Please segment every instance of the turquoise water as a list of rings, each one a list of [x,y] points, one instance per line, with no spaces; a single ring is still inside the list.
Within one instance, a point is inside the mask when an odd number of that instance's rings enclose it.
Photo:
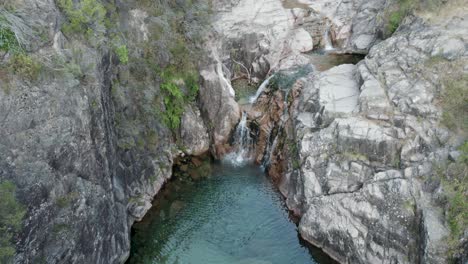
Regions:
[[[132,248],[129,263],[232,264],[281,264],[332,263],[329,259],[301,244],[297,234],[297,227],[290,219],[282,198],[259,168],[252,166],[237,168],[226,165],[216,164],[213,168],[212,176],[193,182],[189,178],[176,180],[166,185],[165,189],[158,196],[152,209],[142,222],[135,224],[132,233]]]

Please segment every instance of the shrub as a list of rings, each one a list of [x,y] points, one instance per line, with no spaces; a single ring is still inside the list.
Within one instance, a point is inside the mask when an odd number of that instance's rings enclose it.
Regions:
[[[0,237],[0,263],[7,263],[11,260],[15,253],[15,249],[12,240],[15,234],[20,231],[21,225],[22,220],[26,212],[25,207],[18,202],[15,198],[16,186],[10,181],[0,181],[0,234],[2,234]]]
[[[161,88],[164,94],[164,99],[165,111],[163,115],[163,120],[167,126],[171,128],[171,129],[175,129],[179,127],[181,119],[181,115],[183,114],[184,108],[184,96],[179,87],[174,80],[170,79],[162,83]]]
[[[22,77],[30,80],[34,80],[37,79],[42,67],[41,68],[41,64],[37,62],[34,58],[23,53],[19,53],[14,55],[9,63],[9,67],[11,71],[15,74],[17,74]]]
[[[0,12],[0,50],[2,50],[8,52],[18,53],[22,51],[22,49],[17,37],[14,31],[13,30],[11,23],[6,19],[4,14]]]
[[[390,34],[394,33],[399,26],[401,22],[408,13],[414,8],[416,0],[398,0],[397,7],[397,9],[391,12],[390,13],[388,19],[387,30]]]
[[[17,52],[21,49],[19,44],[13,31],[2,23],[1,18],[0,21],[0,50],[7,51],[5,52],[12,51]]]
[[[69,21],[63,25],[62,29],[65,34],[75,33],[79,33],[84,34],[88,38],[92,37],[95,33],[102,34],[104,33],[98,31],[105,29],[106,8],[99,2],[95,0],[83,0],[75,5],[73,0],[57,0],[58,5],[62,10],[66,16]]]
[[[128,54],[127,46],[125,45],[120,45],[115,49],[115,53],[116,53],[118,57],[120,62],[124,64],[127,64],[129,59]]]
[[[391,33],[395,32],[396,30],[399,26],[405,15],[406,15],[404,10],[398,10],[393,12],[392,12],[389,17],[388,31]]]
[[[457,161],[445,167],[438,168],[438,173],[442,180],[442,182],[447,198],[447,208],[446,213],[447,221],[450,231],[450,235],[448,239],[449,255],[452,256],[460,249],[460,245],[459,241],[464,232],[468,227],[468,201],[466,197],[468,196],[468,140],[459,149],[461,154]]]
[[[195,100],[199,90],[198,83],[198,75],[192,72],[181,74],[176,74],[174,68],[167,68],[161,75],[163,82],[161,85],[161,89],[163,93],[164,97],[165,112],[163,114],[163,120],[166,125],[173,130],[179,127],[181,119],[185,106]]]
[[[388,14],[386,30],[391,34],[394,33],[401,23],[404,18],[410,13],[416,10],[434,11],[441,6],[444,0],[398,0],[396,5],[396,9],[395,9]]]

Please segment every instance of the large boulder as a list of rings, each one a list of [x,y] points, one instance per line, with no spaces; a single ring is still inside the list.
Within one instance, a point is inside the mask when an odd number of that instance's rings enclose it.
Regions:
[[[210,144],[210,140],[207,128],[205,126],[199,109],[189,104],[185,109],[184,113],[181,119],[181,135],[182,143],[185,147],[185,152],[190,155],[198,156],[204,154],[209,150]]]
[[[212,153],[219,158],[224,154],[223,145],[227,143],[233,129],[240,119],[240,109],[231,91],[232,87],[225,84],[226,79],[225,79],[216,71],[217,63],[213,63],[201,71],[202,84],[200,88],[199,97],[201,112],[210,131],[212,142]]]

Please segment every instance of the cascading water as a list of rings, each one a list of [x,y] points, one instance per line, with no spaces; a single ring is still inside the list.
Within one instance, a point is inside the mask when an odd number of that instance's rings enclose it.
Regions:
[[[270,131],[269,130],[267,139],[268,137],[267,145],[265,149],[264,155],[261,166],[262,170],[266,171],[270,165],[271,163],[272,154],[276,147],[278,143],[278,133],[275,134],[277,135],[273,135],[273,132],[271,128]],[[272,140],[271,140],[273,136],[274,136],[273,142]]]
[[[331,40],[330,31],[330,25],[328,21],[327,20],[326,27],[323,38],[325,43],[324,47],[325,51],[329,51],[334,50],[334,48]]]
[[[216,49],[214,49],[212,54],[215,59],[217,63],[216,68],[216,72],[220,81],[222,87],[228,90],[228,91],[232,97],[235,97],[235,92],[231,84],[227,79],[224,74],[223,69],[223,64],[218,53]]]
[[[272,75],[266,79],[264,81],[259,87],[255,95],[253,96],[249,99],[250,103],[255,103],[258,98],[266,88],[267,87],[269,83],[271,78],[274,77],[274,74]]]
[[[219,61],[218,61],[216,70],[219,78],[221,82],[221,83],[229,92],[232,97],[235,97],[235,92],[232,86],[229,82],[224,75],[222,68],[223,67],[221,62]]]
[[[253,142],[250,133],[251,133],[247,122],[247,114],[243,111],[242,117],[236,129],[234,136],[234,140],[233,145],[236,150],[225,156],[224,160],[236,166],[242,166],[251,161],[252,157],[252,144]]]

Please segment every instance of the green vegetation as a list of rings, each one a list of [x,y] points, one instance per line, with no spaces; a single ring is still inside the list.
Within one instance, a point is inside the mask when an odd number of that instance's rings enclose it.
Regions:
[[[198,84],[198,76],[194,73],[187,73],[183,75],[177,74],[176,69],[170,68],[162,73],[163,82],[160,86],[164,96],[164,103],[166,111],[163,114],[163,120],[167,126],[173,130],[179,127],[181,119],[185,106],[189,103],[195,100],[197,94],[199,89]],[[185,93],[183,92],[185,87]]]
[[[235,96],[236,101],[243,100],[241,99],[247,98],[252,95],[256,93],[257,88],[254,84],[250,84],[248,79],[239,79],[232,82],[233,89],[234,89],[236,93]]]
[[[105,30],[106,16],[107,11],[103,5],[98,0],[83,0],[75,4],[72,0],[57,0],[57,3],[67,17],[68,22],[63,25],[62,30],[65,34],[70,34],[75,33],[84,34],[87,39],[89,39],[95,36],[102,36]]]
[[[440,85],[439,103],[442,110],[442,114],[441,123],[454,132],[466,135],[468,128],[468,74],[463,70],[468,60],[462,59],[451,61],[447,60],[441,55],[437,55],[427,59],[422,68],[425,78],[434,81],[438,81]]]
[[[23,47],[25,40],[25,35],[31,34],[29,27],[26,26],[21,19],[12,13],[4,10],[0,8],[0,51],[8,52],[11,56],[10,60],[5,64],[1,65],[4,69],[4,80],[10,80],[8,75],[15,74],[20,76],[20,77],[31,81],[37,79],[42,67],[40,63],[34,58],[28,55]]]
[[[459,240],[468,226],[468,145],[468,140],[459,149],[461,154],[457,161],[446,166],[440,167],[436,170],[440,178],[441,177],[443,186],[447,197],[447,209],[446,214],[447,220],[450,230],[450,236],[448,239],[449,251],[449,255],[452,256],[460,249]]]
[[[22,49],[18,40],[15,34],[12,29],[11,25],[6,21],[4,17],[0,16],[0,50],[7,52],[11,51],[15,53],[22,51]]]
[[[387,22],[386,30],[390,35],[395,32],[397,28],[398,28],[402,21],[408,14],[417,10],[426,10],[430,11],[434,10],[442,5],[443,0],[398,0],[396,6],[387,14],[387,18],[386,24]]]
[[[126,45],[120,45],[115,49],[115,53],[116,53],[118,57],[120,62],[124,64],[127,64],[129,59],[128,54],[128,50]]]
[[[455,130],[468,131],[468,74],[463,74],[457,78],[445,78],[443,81],[445,88],[442,94],[442,106],[443,110],[442,119],[442,123],[450,129]]]
[[[7,263],[11,260],[15,253],[14,244],[12,240],[16,233],[20,231],[21,227],[21,223],[26,211],[25,207],[18,202],[15,197],[16,187],[11,181],[0,181],[0,234],[2,234],[0,237],[0,263]]]
[[[206,0],[180,1],[157,1],[137,0],[138,9],[143,10],[154,19],[147,21],[147,39],[139,42],[126,42],[124,38],[135,37],[130,31],[126,37],[115,31],[111,45],[116,56],[123,65],[127,63],[128,67],[121,67],[119,75],[121,83],[131,83],[134,88],[124,87],[126,91],[114,91],[121,88],[117,85],[113,86],[113,95],[115,99],[126,103],[130,101],[137,102],[133,111],[119,117],[119,132],[123,138],[133,138],[133,140],[127,140],[120,145],[128,148],[138,147],[151,148],[148,140],[157,141],[157,137],[153,136],[148,132],[155,129],[155,121],[160,121],[171,130],[175,132],[180,125],[181,117],[186,106],[195,101],[198,93],[198,64],[202,56],[200,47],[202,35],[206,28],[207,20],[209,16],[209,9]],[[131,115],[136,122],[136,131],[131,130],[127,120]]]
[[[40,63],[38,62],[32,57],[26,54],[22,53],[18,53],[13,56],[9,63],[9,68],[11,72],[29,80],[33,80],[37,79],[42,68]]]

